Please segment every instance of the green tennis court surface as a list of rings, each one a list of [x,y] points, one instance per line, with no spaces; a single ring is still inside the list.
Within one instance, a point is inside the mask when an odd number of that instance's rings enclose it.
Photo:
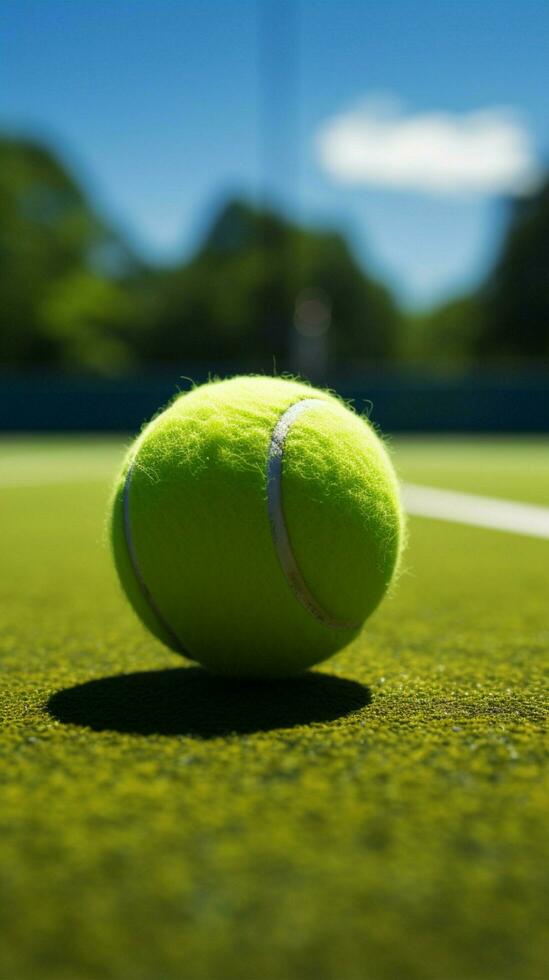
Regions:
[[[144,633],[120,596],[103,539],[103,521],[110,480],[123,449],[119,440],[5,440],[0,446],[0,658],[3,732],[0,744],[0,977],[4,980],[494,980],[545,977],[548,945],[548,788],[545,708],[549,639],[549,540],[412,517],[406,569],[397,591],[373,617],[361,639],[309,678],[264,687],[217,682],[164,650]],[[403,479],[420,484],[549,506],[549,443],[541,441],[394,440],[395,459]]]

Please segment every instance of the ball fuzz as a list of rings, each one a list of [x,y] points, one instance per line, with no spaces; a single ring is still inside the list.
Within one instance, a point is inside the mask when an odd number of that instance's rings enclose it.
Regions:
[[[220,674],[273,677],[293,674],[319,662],[350,642],[385,594],[397,568],[402,542],[403,521],[396,478],[386,450],[371,426],[331,394],[294,381],[259,377],[241,377],[209,383],[182,395],[143,429],[128,453],[117,482],[112,505],[111,528],[115,562],[122,587],[140,619],[163,643]]]

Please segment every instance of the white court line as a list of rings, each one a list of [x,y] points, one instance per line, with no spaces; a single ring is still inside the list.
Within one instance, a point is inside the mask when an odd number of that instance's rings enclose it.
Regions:
[[[492,529],[541,538],[549,540],[549,508],[512,501],[414,484],[403,484],[402,491],[405,509],[411,515]],[[114,472],[113,467],[103,465],[95,467],[85,467],[77,470],[66,467],[43,471],[35,470],[25,474],[14,472],[0,473],[0,487],[15,489],[107,479]]]
[[[488,497],[413,484],[406,484],[402,487],[405,510],[412,515],[453,522],[541,538],[549,539],[549,508],[501,499]]]

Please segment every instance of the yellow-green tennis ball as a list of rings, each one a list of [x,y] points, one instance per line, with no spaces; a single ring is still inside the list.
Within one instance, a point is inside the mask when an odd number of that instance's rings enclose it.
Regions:
[[[277,676],[293,674],[321,661],[350,642],[385,594],[397,568],[403,535],[403,521],[396,478],[386,450],[371,426],[331,394],[294,381],[252,376],[209,383],[182,395],[147,425],[130,449],[115,488],[111,525],[115,562],[124,591],[140,619],[163,643],[220,674],[252,676]]]

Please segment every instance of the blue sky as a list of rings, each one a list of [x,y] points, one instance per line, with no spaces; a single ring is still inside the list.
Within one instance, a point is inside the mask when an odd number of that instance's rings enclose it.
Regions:
[[[491,260],[503,222],[502,194],[527,184],[538,166],[549,160],[549,4],[544,0],[377,0],[294,0],[200,0],[1,0],[0,126],[41,135],[60,149],[98,201],[149,258],[170,260],[188,251],[218,202],[233,191],[261,201],[267,193],[302,221],[333,224],[346,230],[363,262],[390,281],[405,302],[422,306],[475,283]]]

